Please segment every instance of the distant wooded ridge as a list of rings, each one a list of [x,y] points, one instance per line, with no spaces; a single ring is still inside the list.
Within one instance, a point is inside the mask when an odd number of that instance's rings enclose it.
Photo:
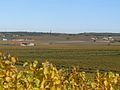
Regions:
[[[88,32],[82,33],[73,34],[65,33],[58,33],[44,32],[0,32],[0,34],[9,35],[13,35],[26,36],[34,36],[47,35],[56,35],[54,36],[61,35],[79,35],[92,36],[90,35],[97,36],[120,36],[120,33],[95,33],[97,32],[90,33],[92,32],[88,33],[90,32],[86,33]]]

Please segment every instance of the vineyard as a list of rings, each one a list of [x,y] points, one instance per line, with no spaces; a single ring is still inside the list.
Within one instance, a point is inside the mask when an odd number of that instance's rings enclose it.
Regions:
[[[36,60],[32,62],[25,62],[20,71],[16,66],[17,58],[14,57],[8,54],[9,55],[6,55],[2,53],[0,53],[0,90],[119,90],[120,88],[120,77],[118,73],[108,72],[100,73],[102,72],[96,71],[96,73],[94,79],[95,80],[89,80],[84,71],[80,71],[79,68],[75,67],[74,67],[70,70],[68,70],[64,68],[58,69],[53,65],[47,61],[43,62],[41,67],[40,65],[39,67],[39,62]]]
[[[18,67],[22,67],[23,63],[26,62],[33,62],[34,60],[38,60],[41,66],[42,61],[43,63],[44,61],[45,60],[49,60],[49,62],[56,66],[58,69],[62,67],[69,68],[71,68],[71,66],[79,66],[83,71],[91,73],[95,73],[96,71],[97,70],[105,72],[110,72],[108,71],[116,72],[120,72],[120,59],[119,61],[120,53],[120,46],[114,46],[96,45],[45,45],[47,46],[43,45],[45,46],[27,47],[21,47],[13,46],[15,47],[9,46],[2,46],[0,47],[0,51],[4,52],[5,53],[9,53],[12,55],[13,55],[18,58],[18,62],[17,60],[16,65]]]

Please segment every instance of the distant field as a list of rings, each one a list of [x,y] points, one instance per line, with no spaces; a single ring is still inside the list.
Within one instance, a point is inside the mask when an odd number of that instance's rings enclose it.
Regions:
[[[88,72],[93,72],[97,70],[98,69],[102,71],[110,71],[108,70],[115,71],[120,71],[120,46],[116,46],[98,45],[81,45],[77,44],[72,45],[64,44],[58,44],[54,45],[44,45],[32,47],[28,47],[12,46],[0,46],[0,51],[7,53],[11,53],[10,54],[15,56],[18,57],[19,61],[18,61],[17,65],[21,65],[26,61],[39,60],[39,62],[44,62],[42,61],[47,60],[51,62],[57,66],[60,67],[65,67],[78,66],[82,69]]]

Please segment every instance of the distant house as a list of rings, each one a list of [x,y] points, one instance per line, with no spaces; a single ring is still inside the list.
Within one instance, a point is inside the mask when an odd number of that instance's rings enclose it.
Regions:
[[[97,38],[92,38],[90,39],[94,42],[96,42]]]
[[[103,41],[104,40],[108,41],[109,39],[107,37],[103,37]]]
[[[113,37],[108,37],[109,40],[114,40]]]
[[[21,41],[20,46],[35,46],[35,44],[30,42],[22,42]]]
[[[103,40],[110,41],[114,41],[113,37],[104,37]]]
[[[110,42],[113,42],[114,41],[113,37],[108,37]]]
[[[6,41],[9,39],[4,38],[1,40]]]

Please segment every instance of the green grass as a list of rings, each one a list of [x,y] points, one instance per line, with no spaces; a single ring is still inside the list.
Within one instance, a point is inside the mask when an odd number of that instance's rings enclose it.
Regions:
[[[83,70],[89,72],[94,72],[98,69],[102,71],[110,71],[108,70],[115,71],[120,71],[120,47],[118,46],[114,46],[96,45],[70,45],[72,46],[64,45],[55,45],[57,46],[51,45],[46,46],[28,47],[24,47],[14,46],[16,47],[6,46],[0,47],[0,51],[10,53],[10,54],[15,56],[18,57],[19,60],[17,64],[20,65],[21,65],[26,61],[39,60],[39,62],[44,62],[42,61],[47,60],[49,61],[55,65],[59,67],[66,67],[70,68],[72,66],[78,66]]]

